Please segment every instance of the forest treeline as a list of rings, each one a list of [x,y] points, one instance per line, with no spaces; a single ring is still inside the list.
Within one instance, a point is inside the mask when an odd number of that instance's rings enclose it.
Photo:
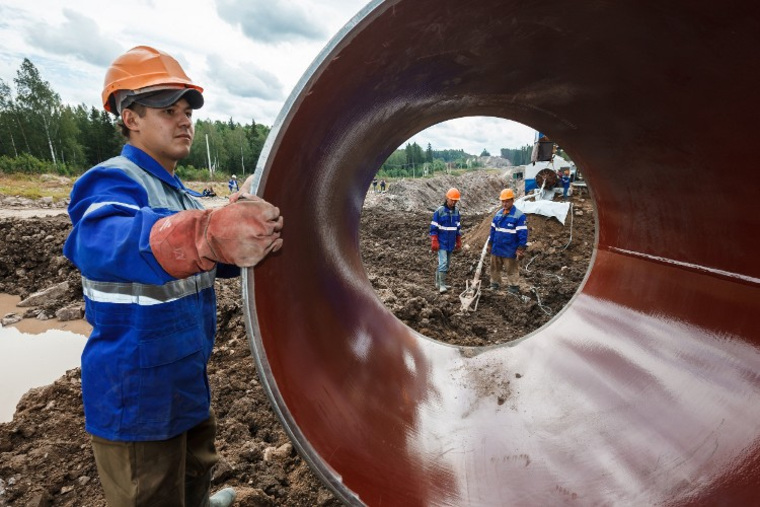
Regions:
[[[13,81],[13,87],[0,78],[0,171],[6,173],[79,175],[89,168],[120,153],[125,140],[117,128],[116,119],[102,108],[82,104],[75,106],[63,104],[60,96],[42,76],[32,62],[25,57]],[[242,178],[254,170],[270,127],[258,124],[252,118],[249,124],[198,119],[195,123],[195,139],[189,155],[178,167],[177,172],[183,179],[208,180],[213,170],[222,179],[233,173]],[[381,177],[417,177],[454,169],[468,169],[480,167],[477,156],[460,150],[433,150],[429,143],[424,151],[417,143],[408,143],[405,147],[395,151],[381,167],[378,173]],[[514,166],[530,162],[531,146],[515,149],[501,149],[501,156],[510,160]],[[480,156],[490,154],[485,149]]]
[[[454,169],[473,169],[483,167],[484,163],[479,160],[477,155],[470,154],[460,149],[434,150],[429,143],[424,151],[417,143],[407,143],[403,149],[396,150],[382,165],[378,173],[379,177],[417,177]],[[500,149],[500,156],[508,161],[513,165],[524,165],[531,162],[532,146],[527,145],[516,149]],[[479,156],[484,157],[491,157],[490,153],[484,149]]]
[[[59,95],[41,76],[38,70],[30,60],[24,59],[13,81],[14,89],[0,78],[0,170],[7,173],[49,173],[74,176],[109,158],[119,154],[125,140],[116,127],[116,119],[101,107],[63,104]],[[250,124],[242,125],[231,120],[227,122],[203,120],[196,120],[195,125],[195,139],[190,154],[178,168],[178,174],[185,179],[209,179],[209,167],[220,170],[225,176],[234,173],[242,175],[253,172],[264,142],[271,128],[257,124],[252,119]]]

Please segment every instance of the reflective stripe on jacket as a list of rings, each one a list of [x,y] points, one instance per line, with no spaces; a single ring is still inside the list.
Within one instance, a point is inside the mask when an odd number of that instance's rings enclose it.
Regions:
[[[525,247],[527,244],[528,234],[526,218],[523,212],[518,209],[513,205],[506,215],[503,209],[496,213],[492,221],[489,239],[491,243],[491,254],[499,257],[512,258],[516,257],[516,251],[519,246]]]
[[[73,228],[64,246],[64,254],[81,271],[87,320],[94,327],[82,354],[82,386],[86,429],[89,433],[109,440],[124,441],[162,440],[174,437],[208,418],[211,397],[205,368],[213,348],[216,326],[216,299],[214,288],[216,269],[179,280],[166,273],[153,256],[149,242],[150,230],[157,220],[181,210],[203,208],[189,194],[179,179],[171,175],[147,154],[127,144],[121,154],[91,169],[78,179],[72,190],[69,208]]]
[[[437,235],[439,240],[440,250],[453,251],[456,244],[456,238],[461,235],[460,228],[461,230],[460,214],[456,205],[452,210],[445,205],[442,205],[434,212],[430,227],[430,236]]]

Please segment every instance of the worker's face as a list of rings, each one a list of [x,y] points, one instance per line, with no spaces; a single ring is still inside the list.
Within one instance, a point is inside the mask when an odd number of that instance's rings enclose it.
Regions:
[[[192,120],[192,109],[184,97],[174,104],[165,108],[145,108],[145,114],[141,117],[134,111],[128,109],[122,112],[124,124],[131,130],[130,143],[149,154],[165,167],[169,164],[173,167],[180,160],[188,156],[194,137],[194,126]]]
[[[508,199],[504,200],[501,200],[502,208],[505,210],[509,210],[513,206],[514,200],[515,199]]]
[[[446,199],[446,203],[447,207],[452,208],[456,205],[457,201],[458,200],[447,198]]]

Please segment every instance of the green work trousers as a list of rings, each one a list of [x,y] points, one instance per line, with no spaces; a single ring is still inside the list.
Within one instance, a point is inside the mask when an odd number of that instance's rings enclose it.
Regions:
[[[519,261],[515,258],[508,258],[491,255],[490,264],[490,282],[501,285],[502,277],[502,270],[506,270],[507,283],[511,286],[516,286],[519,282]]]
[[[219,460],[214,443],[217,427],[215,414],[211,410],[209,419],[173,438],[161,441],[128,442],[112,441],[92,436],[92,445],[99,476],[109,507],[159,506],[164,507],[208,507],[211,476],[211,468]]]

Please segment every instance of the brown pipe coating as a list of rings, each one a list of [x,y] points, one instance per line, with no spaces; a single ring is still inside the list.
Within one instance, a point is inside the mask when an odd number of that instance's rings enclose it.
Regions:
[[[316,473],[346,503],[373,505],[690,505],[703,504],[748,505],[760,498],[760,228],[757,209],[758,173],[755,154],[759,128],[760,14],[756,2],[738,1],[717,5],[706,0],[644,1],[394,0],[370,3],[323,51],[294,91],[274,127],[260,160],[256,192],[279,207],[286,218],[283,249],[244,276],[244,293],[249,336],[261,378],[287,431]],[[358,225],[365,192],[381,163],[410,136],[441,121],[475,114],[515,120],[548,134],[573,158],[589,183],[597,210],[598,240],[587,280],[565,310],[544,327],[511,345],[479,349],[450,347],[407,328],[383,306],[368,281],[359,253]]]

